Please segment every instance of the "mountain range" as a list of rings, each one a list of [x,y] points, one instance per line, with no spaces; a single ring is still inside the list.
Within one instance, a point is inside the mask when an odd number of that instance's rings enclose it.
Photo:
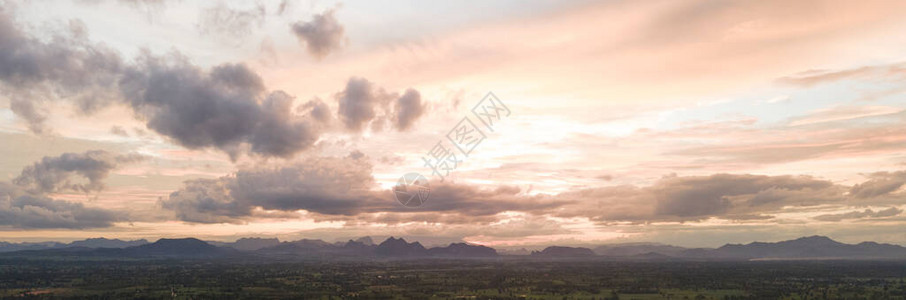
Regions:
[[[502,256],[494,248],[464,243],[453,243],[446,246],[425,248],[420,242],[409,242],[402,238],[391,237],[376,245],[369,237],[342,242],[332,243],[314,239],[281,242],[277,239],[243,238],[231,243],[207,242],[193,238],[171,239],[161,239],[153,243],[143,240],[127,241],[99,238],[67,243],[0,243],[0,257],[35,256],[42,257],[65,256],[87,257],[174,258],[229,258],[233,257],[266,258],[337,259],[362,259],[461,258],[476,258],[577,259],[658,261],[665,260],[795,260],[818,259],[901,260],[906,260],[906,248],[897,245],[866,242],[855,244],[840,243],[824,236],[812,236],[772,243],[756,242],[745,244],[729,244],[716,248],[688,248],[652,243],[641,243],[602,245],[594,248],[551,246],[539,251],[533,251],[528,255],[512,255],[516,253],[522,254],[527,251],[503,252]]]

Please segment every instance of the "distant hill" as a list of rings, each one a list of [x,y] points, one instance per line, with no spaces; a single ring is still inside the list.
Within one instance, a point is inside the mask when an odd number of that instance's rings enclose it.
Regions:
[[[755,242],[743,245],[739,244],[728,244],[716,249],[697,253],[695,255],[718,259],[906,259],[906,248],[896,245],[867,242],[853,245],[838,242],[823,236],[813,236],[773,243]]]
[[[530,251],[524,248],[519,248],[521,249],[514,249],[496,250],[499,255],[520,256],[525,256],[530,255]]]
[[[108,239],[101,237],[103,238],[91,238],[84,240],[74,241],[68,244],[56,242],[22,243],[16,243],[0,242],[0,253],[7,252],[30,250],[41,250],[67,248],[71,247],[82,248],[123,248],[142,245],[148,243],[148,241],[144,239],[129,241],[125,241],[117,239]]]
[[[302,256],[312,256],[335,255],[337,250],[342,247],[317,239],[305,239],[297,241],[283,242],[274,246],[262,248],[254,252],[266,255],[270,254],[279,255]]]
[[[144,239],[129,241],[125,241],[117,239],[95,238],[90,238],[88,239],[79,241],[75,241],[67,245],[69,247],[101,248],[124,248],[143,245],[150,243]]]
[[[264,248],[275,246],[280,244],[279,239],[275,238],[241,238],[231,243],[224,243],[217,246],[227,247],[235,249],[242,251],[253,251],[258,250]]]
[[[427,251],[429,256],[448,257],[458,257],[462,258],[479,257],[494,257],[498,255],[495,249],[489,247],[478,245],[472,245],[464,243],[454,243],[444,247],[438,247],[432,248]]]
[[[18,243],[0,242],[0,253],[5,252],[9,252],[31,250],[41,250],[58,248],[62,248],[67,246],[67,244],[60,243],[56,242],[22,243]]]
[[[402,238],[397,239],[393,237],[390,237],[375,248],[374,253],[380,256],[391,256],[414,257],[428,256],[428,250],[418,242],[408,243]]]
[[[686,248],[668,245],[652,243],[631,243],[629,244],[622,244],[604,245],[594,248],[593,251],[597,254],[603,256],[623,257],[641,255],[639,254],[655,253],[670,256],[674,256],[688,249]]]
[[[153,243],[139,246],[131,247],[123,249],[123,254],[127,256],[146,257],[220,257],[238,254],[238,251],[233,249],[215,246],[194,238],[183,238],[181,239],[161,239]]]
[[[498,251],[489,247],[464,243],[453,243],[446,246],[427,248],[418,242],[409,242],[402,238],[391,237],[377,245],[370,243],[371,239],[361,238],[344,242],[330,243],[315,238],[281,243],[278,239],[244,238],[232,243],[219,243],[220,247],[194,238],[174,239],[161,239],[151,244],[144,240],[128,241],[100,238],[74,242],[69,244],[55,243],[10,243],[0,242],[0,255],[7,257],[74,257],[197,258],[211,258],[247,256],[265,259],[270,258],[293,259],[375,259],[462,258],[490,258],[499,257]],[[867,242],[856,244],[841,243],[824,236],[812,236],[779,242],[755,242],[747,244],[728,244],[718,248],[698,248],[690,249],[668,245],[644,243],[603,245],[592,249],[577,247],[550,246],[540,251],[533,251],[527,256],[516,256],[510,254],[523,252],[500,252],[506,257],[515,259],[588,258],[615,260],[650,261],[685,260],[763,260],[842,259],[875,260],[906,260],[906,248],[896,245]]]
[[[533,251],[530,256],[537,257],[559,258],[572,257],[592,257],[596,255],[591,249],[579,247],[569,247],[555,246],[551,246],[546,248],[541,251]]]
[[[408,242],[402,238],[391,237],[378,245],[374,245],[369,238],[365,239],[348,240],[347,242],[328,243],[321,240],[303,240],[281,243],[275,246],[260,249],[254,252],[263,255],[279,255],[284,256],[289,255],[303,257],[361,258],[378,257],[414,258],[423,257],[448,257],[452,258],[491,257],[498,255],[493,248],[462,243],[456,243],[443,247],[438,247],[427,249],[418,242]]]

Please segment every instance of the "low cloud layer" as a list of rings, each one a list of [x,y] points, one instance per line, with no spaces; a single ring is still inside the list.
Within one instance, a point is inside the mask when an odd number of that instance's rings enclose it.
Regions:
[[[769,214],[777,212],[787,206],[811,206],[844,202],[846,187],[840,186],[828,181],[806,176],[773,176],[742,174],[717,174],[708,176],[666,177],[647,187],[621,186],[587,189],[564,193],[557,196],[584,204],[557,213],[562,216],[584,216],[601,223],[618,222],[643,223],[661,221],[697,221],[714,217],[733,220],[754,220],[772,218]]]
[[[314,15],[310,21],[304,22],[297,22],[290,27],[292,31],[313,57],[320,59],[341,48],[343,43],[345,30],[342,24],[339,23],[335,17],[335,10],[331,9],[319,14]]]
[[[111,226],[113,222],[122,220],[123,216],[113,211],[97,208],[90,208],[78,203],[56,200],[40,194],[29,193],[14,185],[4,182],[0,182],[0,226],[10,226],[16,228],[68,228],[73,229],[107,227]]]
[[[818,216],[813,219],[823,221],[838,222],[844,220],[852,219],[873,218],[877,218],[890,217],[897,216],[904,211],[900,209],[895,207],[891,207],[883,210],[876,211],[869,209],[862,211],[855,211],[846,213],[836,214],[827,214]]]
[[[528,197],[521,195],[518,188],[506,186],[489,190],[467,185],[441,184],[433,186],[431,194],[431,204],[412,209],[401,206],[394,200],[391,191],[378,189],[371,173],[371,165],[365,156],[355,154],[344,157],[327,157],[313,158],[287,166],[241,170],[233,174],[216,179],[207,179],[187,181],[182,189],[172,193],[167,199],[161,200],[162,207],[173,211],[180,220],[201,223],[240,223],[257,216],[256,211],[271,211],[292,212],[303,210],[319,215],[324,219],[353,221],[360,214],[387,212],[404,213],[399,215],[389,215],[376,219],[372,216],[363,216],[359,221],[400,222],[417,220],[435,222],[455,222],[459,219],[488,216],[507,211],[540,211],[564,205],[564,201],[550,200],[543,197]],[[485,222],[494,220],[486,217]]]
[[[897,172],[877,172],[869,175],[869,180],[860,184],[853,186],[850,190],[850,194],[854,197],[863,199],[887,195],[901,188],[906,182],[906,171],[901,171]]]
[[[107,227],[112,226],[113,222],[127,220],[125,213],[99,208],[87,207],[80,203],[52,199],[46,194],[71,190],[85,192],[99,191],[104,188],[103,181],[111,171],[121,165],[144,159],[137,155],[117,155],[101,150],[93,150],[83,153],[68,153],[55,157],[47,157],[23,169],[20,175],[11,182],[0,182],[0,226],[7,226],[15,228],[65,228],[74,229]],[[83,177],[88,183],[73,183],[73,177]]]
[[[54,157],[45,157],[40,161],[23,169],[20,175],[13,180],[14,183],[37,193],[50,193],[70,190],[88,193],[100,191],[104,188],[103,181],[111,171],[122,165],[142,160],[143,156],[135,154],[127,155],[118,155],[102,150],[94,150],[82,153],[67,153]],[[88,183],[76,183],[71,180],[76,176],[83,177]]]

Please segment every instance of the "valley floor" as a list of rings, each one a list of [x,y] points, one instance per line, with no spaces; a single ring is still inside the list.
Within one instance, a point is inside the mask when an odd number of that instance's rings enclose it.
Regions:
[[[681,262],[534,261],[528,260],[422,260],[400,261],[312,261],[298,262],[199,260],[106,260],[0,259],[0,298],[44,298],[221,299],[244,298],[357,299],[756,299],[906,299],[906,262],[838,261]]]

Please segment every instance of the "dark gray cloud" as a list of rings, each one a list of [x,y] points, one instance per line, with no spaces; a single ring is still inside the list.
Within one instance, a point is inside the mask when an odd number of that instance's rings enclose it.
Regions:
[[[86,207],[82,204],[56,200],[42,195],[24,191],[20,187],[4,182],[0,182],[0,226],[10,226],[16,228],[68,228],[73,229],[107,227],[111,226],[114,221],[124,220],[125,216],[119,213],[103,209]]]
[[[395,125],[398,130],[405,130],[410,128],[415,122],[419,118],[424,114],[426,107],[422,100],[419,92],[413,89],[408,89],[401,97],[397,99],[395,106]]]
[[[264,84],[258,75],[243,64],[225,64],[217,66],[206,72],[177,56],[157,57],[145,55],[140,63],[127,69],[121,83],[122,94],[138,115],[145,119],[148,128],[170,138],[177,143],[190,149],[215,148],[225,152],[234,160],[244,151],[244,146],[249,144],[251,153],[266,156],[289,157],[308,148],[317,140],[318,132],[307,120],[291,114],[292,97],[281,91],[267,93]]]
[[[332,117],[332,115],[327,104],[323,102],[320,98],[315,98],[301,105],[296,108],[297,113],[303,113],[307,112],[313,119],[318,121],[322,123],[329,123]]]
[[[896,216],[904,211],[895,207],[891,207],[886,209],[878,211],[874,211],[870,209],[867,209],[863,211],[855,211],[846,213],[836,214],[827,214],[814,217],[815,220],[823,221],[838,222],[843,220],[852,219],[875,218],[879,218]]]
[[[289,157],[302,150],[308,148],[315,143],[319,134],[313,125],[293,115],[291,108],[293,98],[281,90],[270,94],[262,103],[262,117],[249,139],[252,152],[270,156]]]
[[[869,198],[881,196],[889,194],[901,188],[906,182],[906,171],[900,171],[898,172],[877,172],[869,175],[869,180],[860,184],[854,185],[849,191],[852,196],[858,198]]]
[[[344,26],[338,22],[334,15],[336,10],[331,9],[319,14],[314,15],[310,21],[306,22],[297,22],[291,26],[292,32],[296,35],[300,42],[304,43],[309,53],[316,58],[320,59],[341,48],[344,40]]]
[[[9,15],[0,11],[0,90],[11,98],[11,109],[29,124],[31,131],[38,133],[50,131],[43,124],[47,116],[39,104],[49,96],[69,99],[75,102],[82,112],[89,113],[115,101],[121,101],[132,107],[136,115],[145,121],[148,128],[189,149],[215,148],[225,152],[234,159],[246,152],[267,157],[289,157],[310,147],[319,137],[318,129],[306,119],[291,113],[292,97],[280,91],[268,92],[259,76],[244,64],[223,64],[204,71],[179,55],[155,56],[148,53],[139,56],[134,64],[123,64],[116,52],[88,42],[85,27],[79,22],[73,22],[69,35],[56,37],[47,43],[28,37],[16,27]],[[316,113],[322,114],[325,107],[317,107]]]
[[[391,98],[383,90],[375,87],[373,83],[364,78],[354,77],[349,79],[344,90],[337,94],[338,102],[338,116],[348,130],[360,131],[376,117],[376,109],[386,103]]]
[[[25,167],[19,176],[14,179],[14,183],[36,193],[49,193],[67,190],[72,190],[89,193],[99,191],[104,188],[103,181],[111,171],[121,165],[142,160],[144,157],[138,154],[118,155],[102,150],[94,150],[81,153],[67,153],[54,157],[46,157],[30,166]],[[80,176],[89,182],[86,183],[77,183],[72,181],[73,176]]]
[[[386,122],[393,122],[393,127],[400,131],[408,129],[419,118],[425,114],[426,104],[422,101],[420,93],[414,89],[409,89],[401,96],[397,93],[389,93],[365,78],[357,77],[351,77],[343,91],[335,95],[338,101],[338,109],[337,114],[347,130],[359,132],[369,127],[375,131],[380,131]]]
[[[102,107],[113,100],[110,87],[114,86],[122,66],[119,55],[114,51],[102,45],[89,42],[84,26],[80,21],[71,21],[68,30],[61,34],[54,35],[51,39],[44,41],[28,36],[17,27],[8,11],[0,9],[0,92],[13,100],[12,107],[14,112],[29,123],[29,128],[36,133],[47,132],[42,122],[46,119],[38,107],[44,100],[63,99],[71,99],[83,113],[90,113]]]

